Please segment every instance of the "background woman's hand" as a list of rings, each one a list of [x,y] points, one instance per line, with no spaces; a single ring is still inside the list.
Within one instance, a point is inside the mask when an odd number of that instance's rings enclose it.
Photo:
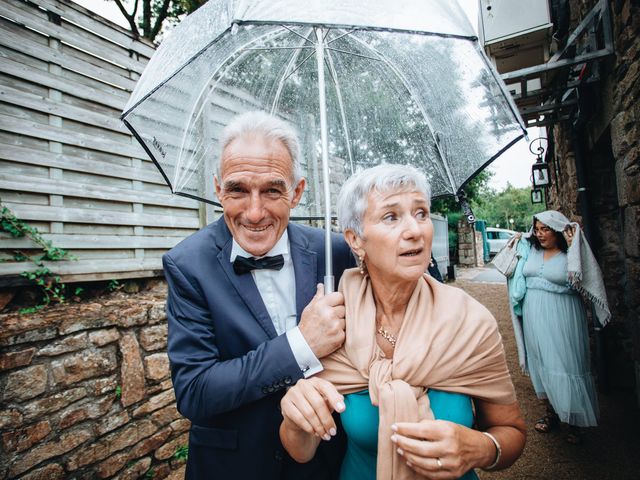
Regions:
[[[565,228],[563,232],[563,235],[569,247],[571,246],[575,233],[575,227],[570,224],[565,227]]]
[[[479,432],[448,421],[436,420],[424,420],[416,423],[398,423],[394,425],[395,429],[392,439],[399,453],[413,470],[429,479],[456,479],[483,462],[488,452],[495,452],[495,446],[486,436]]]

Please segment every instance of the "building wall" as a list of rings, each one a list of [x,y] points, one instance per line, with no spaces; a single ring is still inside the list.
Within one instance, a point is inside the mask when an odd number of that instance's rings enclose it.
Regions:
[[[570,123],[557,124],[552,130],[554,153],[552,174],[553,186],[549,191],[548,207],[559,209],[571,218],[579,221],[587,228],[590,240],[603,272],[608,297],[613,315],[612,323],[603,332],[605,355],[604,375],[599,380],[602,387],[636,387],[640,404],[639,374],[640,370],[640,125],[640,7],[637,2],[626,0],[610,1],[616,56],[599,64],[601,81],[581,88],[580,93],[585,121],[576,131]],[[571,0],[572,25],[574,28],[597,2]],[[581,187],[586,188],[586,194],[578,192]],[[585,195],[586,201],[581,201],[580,195]]]

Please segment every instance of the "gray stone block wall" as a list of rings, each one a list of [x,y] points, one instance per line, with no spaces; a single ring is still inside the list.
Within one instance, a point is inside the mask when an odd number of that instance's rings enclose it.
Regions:
[[[612,322],[605,330],[607,357],[606,372],[610,386],[635,387],[640,406],[640,387],[636,372],[640,371],[640,88],[640,5],[632,0],[610,1],[616,57],[601,63],[600,81],[582,92],[593,107],[580,141],[582,146],[587,170],[587,189],[591,214],[593,248],[601,266],[613,315]],[[556,167],[551,174],[553,183],[549,197],[549,207],[560,210],[573,220],[583,222],[583,214],[578,199],[578,186],[570,123],[560,123],[552,129]],[[573,28],[594,5],[596,1],[570,0]]]
[[[132,295],[116,294],[92,303],[69,304],[45,309],[33,315],[0,314],[0,478],[35,480],[115,478],[120,479],[139,478],[147,475],[153,478],[184,478],[184,461],[176,452],[188,443],[189,422],[177,413],[166,351],[167,326],[164,308],[165,292]]]

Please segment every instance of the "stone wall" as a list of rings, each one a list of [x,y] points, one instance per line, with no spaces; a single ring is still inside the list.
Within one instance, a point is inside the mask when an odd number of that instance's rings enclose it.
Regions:
[[[187,444],[189,423],[176,410],[166,351],[167,326],[164,305],[166,293],[160,283],[154,291],[132,295],[117,292],[97,302],[64,305],[45,309],[34,315],[0,314],[0,419],[1,443],[0,478],[15,478],[27,480],[85,479],[184,478],[184,448]]]
[[[570,123],[556,125],[552,131],[554,150],[553,186],[550,191],[548,207],[559,209],[570,217],[590,227],[590,240],[602,269],[613,316],[611,325],[605,329],[605,382],[613,386],[635,386],[640,405],[640,281],[640,8],[639,2],[630,0],[610,1],[616,56],[600,65],[600,81],[580,89],[584,109],[588,112],[576,138],[571,138],[575,133]],[[572,23],[574,27],[595,4],[596,0],[571,0]],[[586,201],[579,202],[578,187],[586,188]],[[584,177],[579,183],[578,178],[580,173],[576,167],[582,161]]]
[[[476,267],[484,265],[483,241],[481,232],[476,231],[473,224],[469,224],[465,216],[459,220],[457,227],[458,231],[458,265],[466,267]]]

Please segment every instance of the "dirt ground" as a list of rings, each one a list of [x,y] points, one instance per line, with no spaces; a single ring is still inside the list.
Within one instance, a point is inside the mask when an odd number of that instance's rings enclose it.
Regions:
[[[478,471],[482,479],[520,479],[589,480],[593,479],[640,480],[640,410],[635,405],[631,392],[613,391],[606,394],[599,393],[601,415],[600,426],[585,430],[583,445],[570,445],[564,439],[564,431],[561,427],[547,434],[540,434],[533,429],[534,422],[544,414],[544,408],[537,399],[528,377],[524,376],[520,371],[506,296],[506,283],[484,283],[472,282],[466,279],[459,279],[455,284],[483,303],[494,315],[498,321],[503,337],[509,365],[528,428],[527,444],[523,454],[513,467],[503,471],[491,473]]]

